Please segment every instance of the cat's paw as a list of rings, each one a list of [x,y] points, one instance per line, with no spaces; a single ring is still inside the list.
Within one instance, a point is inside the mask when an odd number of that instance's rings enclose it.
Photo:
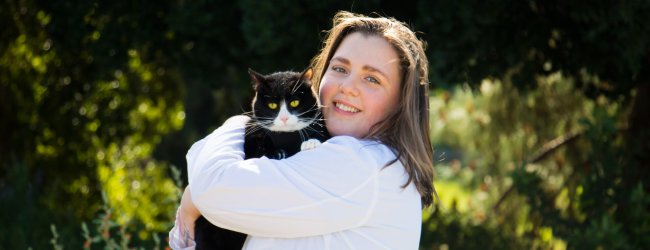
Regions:
[[[301,147],[301,151],[313,149],[319,146],[321,143],[319,140],[315,139],[309,139],[309,140],[302,142]]]

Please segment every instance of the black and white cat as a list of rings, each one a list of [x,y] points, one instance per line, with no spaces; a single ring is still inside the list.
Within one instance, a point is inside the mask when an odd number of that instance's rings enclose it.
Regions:
[[[311,87],[311,81],[313,74],[313,70],[309,68],[301,73],[289,71],[263,75],[249,69],[249,73],[253,82],[256,95],[253,101],[251,118],[246,127],[244,147],[245,158],[258,158],[264,156],[274,159],[280,159],[288,157],[302,150],[315,147],[330,137],[325,127],[316,94]],[[202,216],[195,222],[195,233],[196,249],[241,249],[247,235],[214,226]]]
[[[301,73],[287,71],[275,73],[266,76],[249,69],[249,73],[255,84],[256,97],[253,101],[253,114],[247,127],[244,147],[246,158],[258,158],[264,156],[275,159],[280,159],[288,157],[298,152],[304,147],[308,148],[321,141],[327,140],[329,136],[324,125],[317,98],[311,87],[312,69],[308,69]]]

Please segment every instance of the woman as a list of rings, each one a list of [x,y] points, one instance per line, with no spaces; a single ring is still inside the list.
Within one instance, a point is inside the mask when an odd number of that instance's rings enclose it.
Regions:
[[[243,249],[418,249],[422,208],[431,205],[435,191],[432,184],[433,173],[432,148],[429,139],[428,90],[428,65],[422,43],[406,25],[391,18],[372,18],[345,12],[335,14],[333,27],[329,32],[321,52],[311,62],[315,71],[314,86],[318,91],[327,128],[333,138],[314,149],[305,151],[283,160],[271,160],[266,158],[243,160],[243,142],[246,117],[238,116],[231,118],[209,136],[194,144],[188,153],[188,174],[190,184],[183,197],[175,226],[170,233],[170,245],[176,249],[192,247],[192,222],[199,216],[194,204],[205,218],[217,226],[249,234]]]

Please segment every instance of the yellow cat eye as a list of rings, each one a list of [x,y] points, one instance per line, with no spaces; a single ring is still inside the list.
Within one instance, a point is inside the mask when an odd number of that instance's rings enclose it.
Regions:
[[[299,100],[295,100],[290,102],[290,106],[295,108],[296,107],[299,105]]]
[[[277,107],[277,103],[276,103],[270,102],[272,103],[268,103],[268,107],[271,109],[276,109]]]

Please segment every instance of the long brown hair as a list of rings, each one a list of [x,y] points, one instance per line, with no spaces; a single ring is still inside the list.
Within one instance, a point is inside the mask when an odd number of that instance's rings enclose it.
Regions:
[[[421,196],[423,208],[433,203],[433,195],[437,196],[433,183],[433,149],[430,142],[429,123],[429,100],[428,63],[424,50],[425,44],[417,38],[413,31],[404,24],[392,18],[378,17],[369,17],[340,10],[333,18],[333,28],[327,32],[322,48],[319,54],[312,59],[312,66],[315,71],[313,82],[313,87],[318,91],[321,79],[326,70],[329,66],[329,62],[340,44],[347,35],[355,32],[359,32],[365,35],[382,37],[391,44],[400,58],[400,67],[401,79],[400,88],[401,94],[398,107],[383,120],[376,124],[371,128],[367,138],[376,139],[389,146],[396,152],[397,158],[393,161],[388,163],[387,166],[398,160],[403,164],[409,176],[408,180],[403,187],[414,182]]]

